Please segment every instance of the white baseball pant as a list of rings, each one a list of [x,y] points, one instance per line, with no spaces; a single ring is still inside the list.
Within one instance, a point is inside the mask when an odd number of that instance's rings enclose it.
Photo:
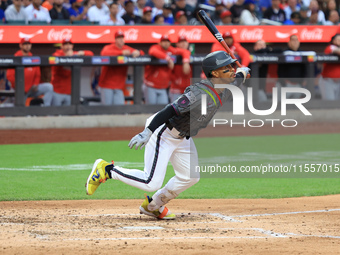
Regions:
[[[42,95],[43,95],[44,106],[51,106],[53,95],[53,86],[51,83],[45,82],[47,83],[42,83],[38,85],[37,84],[37,89],[34,93],[32,90],[28,91],[27,96],[28,97],[36,97]]]
[[[101,97],[101,101],[103,105],[124,105],[125,103],[125,99],[123,91],[119,89],[111,89],[101,88],[100,91]]]
[[[325,78],[321,77],[320,76],[319,82],[319,86],[322,98],[322,99],[327,100],[339,100],[340,98],[340,79]]]
[[[53,95],[52,105],[55,106],[67,106],[71,105],[71,95],[66,94],[62,94],[54,92]]]
[[[158,89],[154,88],[144,85],[144,93],[146,104],[167,104],[169,103],[168,94],[166,89]]]
[[[290,99],[293,99],[300,98],[302,94],[300,93],[286,93],[286,97]],[[289,82],[286,82],[286,87],[297,88],[302,88],[302,85],[300,84],[293,84]],[[276,83],[276,87],[278,88],[278,99],[281,100],[281,89],[282,87],[280,83]]]
[[[131,186],[150,192],[158,190],[153,196],[153,200],[158,207],[151,209],[154,210],[167,203],[172,199],[176,198],[179,194],[198,182],[199,178],[196,173],[195,179],[190,177],[190,169],[195,169],[193,167],[198,165],[198,158],[196,148],[192,138],[187,139],[178,137],[179,133],[175,128],[171,130],[164,124],[157,128],[146,145],[144,156],[144,171],[133,169],[129,169],[117,166],[115,166],[111,173],[113,179],[119,180]],[[168,164],[169,160],[174,168],[175,176],[171,178],[167,184],[161,189],[165,176]]]

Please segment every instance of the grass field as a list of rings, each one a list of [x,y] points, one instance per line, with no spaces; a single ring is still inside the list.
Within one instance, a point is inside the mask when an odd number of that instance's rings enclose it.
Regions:
[[[0,200],[55,200],[78,199],[129,199],[134,198],[143,199],[143,191],[128,186],[117,181],[109,181],[100,187],[92,197],[86,195],[84,185],[94,161],[98,158],[102,158],[108,161],[115,160],[116,165],[143,169],[143,151],[129,150],[127,141],[115,141],[113,142],[85,142],[18,145],[1,145],[0,186]],[[340,134],[326,134],[322,135],[272,136],[210,138],[196,138],[195,142],[201,163],[212,163],[229,164],[238,167],[245,165],[276,164],[297,164],[326,163],[330,165],[340,164]],[[201,178],[200,182],[180,195],[181,198],[273,198],[335,194],[340,194],[340,177],[340,172],[330,178],[219,178],[229,176],[224,174],[218,178]],[[165,181],[173,176],[173,171],[171,165],[169,165]],[[312,177],[307,174],[303,177]],[[209,177],[217,177],[210,174]]]

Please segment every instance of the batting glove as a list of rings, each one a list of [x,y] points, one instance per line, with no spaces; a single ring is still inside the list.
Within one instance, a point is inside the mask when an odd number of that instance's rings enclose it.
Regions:
[[[145,144],[146,145],[150,138],[152,134],[152,131],[150,129],[146,128],[144,128],[146,129],[142,132],[138,134],[132,138],[128,145],[130,148],[131,149],[135,146],[136,151],[140,146],[140,149],[144,148]]]
[[[251,69],[247,67],[239,67],[241,68],[237,68],[236,73],[236,74],[238,73],[242,73],[244,77],[243,82],[244,83],[246,79],[248,74],[250,74]]]

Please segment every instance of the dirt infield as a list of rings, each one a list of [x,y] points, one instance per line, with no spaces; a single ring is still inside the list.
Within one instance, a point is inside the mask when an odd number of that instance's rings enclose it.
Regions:
[[[161,221],[139,214],[138,207],[141,201],[137,200],[79,201],[0,202],[0,254],[159,254],[289,254],[338,254],[340,242],[339,228],[340,208],[339,203],[340,195],[333,196],[266,200],[262,199],[250,200],[245,199],[191,200],[173,200],[169,205],[172,211],[177,213],[178,219],[170,221]]]
[[[170,202],[169,207],[179,217],[172,221],[161,221],[139,214],[140,200],[105,200],[57,201],[0,202],[0,254],[169,254],[340,254],[340,221],[340,195],[319,197],[309,197],[282,199],[248,199],[174,200]],[[89,141],[127,140],[142,129],[141,127],[131,128],[69,129],[37,130],[2,130],[0,144]],[[340,124],[333,123],[323,124],[308,123],[293,129],[268,127],[259,129],[247,128],[229,129],[227,133],[223,126],[213,131],[207,129],[202,131],[200,136],[243,135],[269,135],[335,133],[340,132]]]

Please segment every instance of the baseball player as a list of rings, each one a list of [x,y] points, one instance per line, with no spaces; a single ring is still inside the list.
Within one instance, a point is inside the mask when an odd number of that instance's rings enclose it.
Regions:
[[[250,55],[249,53],[240,43],[236,42],[236,41],[231,32],[227,31],[222,35],[224,40],[229,47],[232,52],[239,61],[243,67],[245,67],[249,66],[250,60]],[[224,50],[223,46],[218,42],[216,42],[212,44],[211,52],[217,51]]]
[[[99,80],[99,85],[101,88],[101,98],[102,104],[107,105],[124,105],[125,103],[124,90],[126,82],[128,66],[103,66],[102,69]],[[144,52],[125,45],[124,34],[123,30],[119,30],[115,32],[115,41],[113,44],[107,45],[102,49],[101,54],[103,56],[124,56],[139,57],[140,55],[144,55]]]
[[[54,87],[54,91],[52,103],[53,106],[71,105],[71,68],[68,66],[63,66],[52,66],[52,83]],[[93,52],[88,50],[82,51],[74,51],[73,49],[74,45],[71,38],[66,38],[62,40],[61,49],[57,50],[53,53],[53,56],[61,57],[76,56],[93,56]]]
[[[182,65],[176,64],[175,64],[171,74],[171,81],[169,93],[170,101],[172,102],[174,101],[183,94],[186,87],[190,84],[190,80],[192,76],[192,74],[191,67],[189,63],[183,63]],[[178,39],[176,46],[183,49],[188,50],[189,46],[189,44],[186,37],[184,36],[179,36]]]
[[[324,63],[323,68],[319,82],[320,91],[322,96],[322,99],[327,100],[340,100],[340,78],[339,80],[340,64],[338,63]],[[324,52],[326,54],[334,54],[340,56],[340,34],[335,34],[331,39],[330,45],[328,45]]]
[[[235,72],[235,61],[225,51],[218,51],[209,54],[203,59],[202,68],[208,79],[195,83],[187,88],[182,96],[148,119],[144,131],[133,137],[128,146],[132,149],[135,145],[136,149],[145,147],[144,160],[145,164],[144,171],[133,169],[128,169],[111,164],[101,159],[96,160],[85,185],[87,194],[92,195],[100,185],[108,179],[114,179],[149,192],[158,191],[151,197],[147,196],[140,207],[140,212],[149,216],[161,219],[173,219],[177,216],[165,207],[168,202],[199,181],[199,173],[192,177],[189,170],[198,165],[198,156],[192,137],[196,135],[200,129],[205,128],[230,94],[228,90],[224,89],[214,88],[214,84],[233,84],[237,86],[244,82],[250,69],[246,67],[240,68]],[[172,164],[176,175],[161,189],[169,160]],[[206,115],[201,115],[201,94],[207,94],[207,108]]]
[[[145,67],[144,82],[144,88],[145,100],[147,104],[165,104],[169,103],[167,90],[168,86],[169,88],[172,69],[174,68],[174,63],[170,55],[182,55],[182,61],[184,66],[190,67],[189,63],[191,54],[189,50],[180,48],[175,48],[171,46],[171,43],[168,35],[163,35],[160,39],[160,44],[152,45],[149,50],[149,55],[167,62],[168,66],[148,65]]]
[[[43,95],[43,106],[51,106],[53,95],[53,85],[49,82],[42,81],[41,76],[41,71],[39,66],[25,67],[24,70],[24,80],[25,78],[24,87],[26,97],[38,97]],[[20,50],[15,53],[14,56],[33,56],[31,52],[32,44],[29,38],[21,38],[19,46]],[[16,84],[15,79],[15,69],[8,69],[7,74],[7,78],[11,83],[11,84],[14,89]]]

